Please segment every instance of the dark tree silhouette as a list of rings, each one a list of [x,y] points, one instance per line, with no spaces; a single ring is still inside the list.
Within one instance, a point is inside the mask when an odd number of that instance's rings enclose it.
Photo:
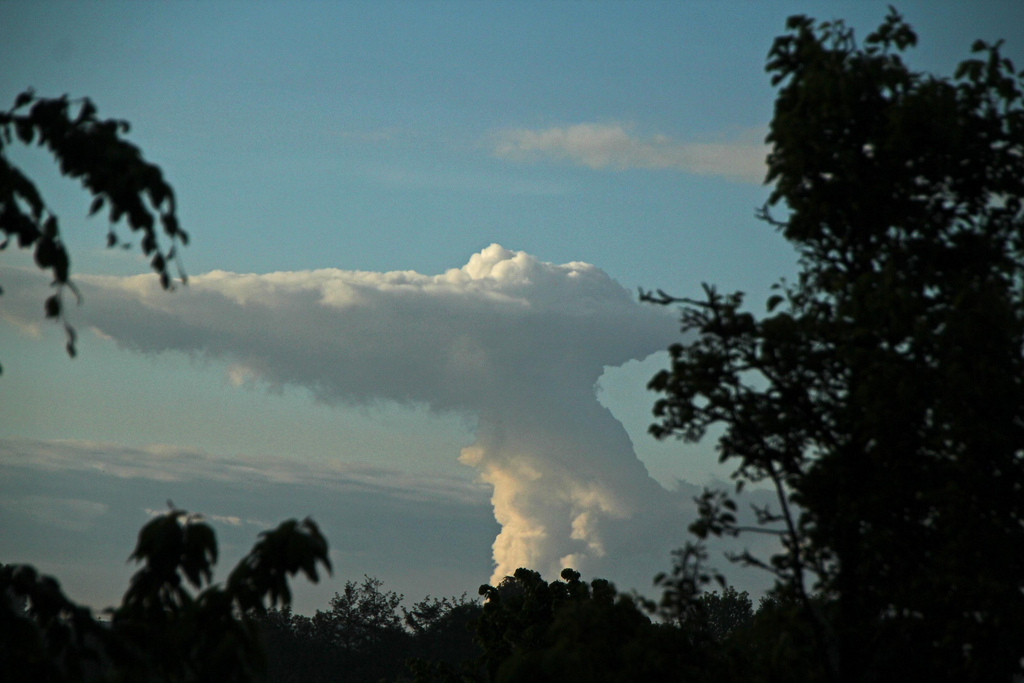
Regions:
[[[619,594],[610,582],[598,578],[588,584],[572,569],[562,570],[561,581],[545,582],[537,572],[521,568],[496,586],[484,585],[480,590],[486,601],[475,633],[483,651],[478,668],[466,668],[461,680],[492,681],[672,681],[711,678],[716,671],[700,636],[676,625],[653,623],[629,596]]]
[[[366,575],[361,585],[349,580],[341,593],[336,593],[330,602],[330,611],[317,611],[312,620],[312,627],[317,638],[347,652],[360,652],[375,648],[382,642],[393,639],[404,632],[399,609],[404,596],[391,591],[382,590],[383,581]]]
[[[749,625],[753,618],[752,603],[746,591],[739,592],[731,586],[725,588],[720,595],[717,591],[705,593],[698,598],[697,604],[703,627],[707,630],[709,636],[717,642],[721,642],[737,630]]]
[[[57,581],[26,565],[0,565],[0,670],[8,681],[55,682],[104,680],[113,681],[252,681],[263,675],[263,656],[252,618],[265,613],[267,603],[289,605],[291,596],[287,578],[300,572],[315,583],[318,579],[318,565],[330,571],[326,542],[313,521],[288,520],[272,531],[263,532],[251,552],[238,563],[223,586],[210,583],[218,552],[213,529],[198,518],[176,508],[144,525],[131,558],[143,565],[132,579],[120,605],[109,611],[109,623],[98,621],[88,608],[76,605],[63,594]]]
[[[295,614],[288,610],[271,610],[255,619],[267,657],[267,679],[270,683],[298,680],[306,682],[408,680],[409,674],[418,680],[444,680],[464,662],[471,667],[480,651],[473,641],[471,626],[479,615],[480,604],[461,598],[426,598],[407,609],[401,605],[402,595],[384,589],[382,580],[366,576],[361,583],[347,581],[343,592],[334,594],[328,610],[318,610],[312,618]]]
[[[823,668],[834,680],[1007,680],[1022,673],[1024,657],[1024,480],[1024,114],[1020,74],[1000,53],[1000,44],[974,43],[975,57],[960,64],[953,79],[912,72],[899,55],[916,43],[916,35],[895,11],[861,45],[842,22],[820,23],[797,15],[771,49],[767,69],[779,91],[771,125],[768,181],[776,183],[762,217],[795,246],[801,260],[798,281],[780,283],[761,317],[742,310],[742,294],[723,295],[706,285],[704,299],[679,299],[660,293],[646,297],[661,303],[682,302],[682,327],[695,341],[671,346],[671,367],[655,376],[649,386],[664,395],[655,404],[654,435],[698,441],[713,424],[725,427],[717,445],[722,460],[734,463],[736,484],[767,481],[778,491],[778,509],[757,511],[763,529],[781,534],[786,551],[769,559],[744,553],[736,559],[773,571],[779,594],[801,603]],[[692,528],[700,536],[740,533],[729,496],[711,491],[701,499],[701,519]],[[784,204],[784,218],[773,218],[768,207]]]

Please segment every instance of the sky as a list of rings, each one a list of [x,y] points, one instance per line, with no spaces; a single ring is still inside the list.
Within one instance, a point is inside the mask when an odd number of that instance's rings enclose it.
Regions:
[[[214,524],[222,549],[220,580],[262,531],[287,518],[314,517],[329,540],[334,574],[316,586],[296,581],[296,609],[312,614],[348,581],[374,575],[410,599],[467,592],[526,565],[553,579],[564,565],[652,595],[652,576],[670,567],[669,551],[685,543],[695,494],[728,479],[730,468],[717,462],[713,443],[658,442],[646,434],[654,399],[644,385],[668,361],[663,349],[680,338],[674,311],[637,302],[638,287],[698,297],[702,282],[746,292],[752,311],[761,311],[772,283],[797,271],[793,252],[774,230],[754,218],[771,191],[762,181],[774,92],[764,71],[766,53],[792,13],[847,21],[862,38],[886,16],[882,2],[436,2],[0,3],[0,107],[30,86],[41,96],[90,97],[102,116],[131,121],[130,138],[175,188],[180,220],[192,239],[182,255],[189,285],[161,292],[137,251],[103,249],[107,220],[86,218],[89,199],[40,149],[4,149],[35,180],[60,221],[83,302],[68,313],[80,333],[79,356],[66,358],[61,330],[42,318],[48,286],[26,254],[10,247],[0,258],[0,562],[29,562],[58,577],[70,597],[100,609],[117,602],[134,568],[127,562],[138,528],[172,502]],[[1006,39],[1005,55],[1024,64],[1024,4],[917,2],[897,5],[921,38],[908,60],[913,68],[949,75],[976,39]],[[759,593],[768,577],[729,565],[715,547],[714,560],[737,587]],[[732,546],[769,552],[768,541],[753,539]]]

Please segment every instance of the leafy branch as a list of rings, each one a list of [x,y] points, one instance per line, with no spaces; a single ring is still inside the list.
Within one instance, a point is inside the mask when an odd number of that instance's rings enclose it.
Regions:
[[[44,147],[52,154],[62,175],[78,180],[93,198],[88,211],[90,217],[107,207],[110,224],[107,235],[107,247],[114,247],[121,242],[115,227],[123,218],[132,233],[140,235],[139,246],[165,290],[174,288],[169,264],[174,263],[179,280],[186,283],[177,248],[188,244],[188,235],[179,225],[173,188],[164,180],[161,168],[144,160],[139,149],[122,137],[131,130],[128,121],[97,118],[97,108],[90,99],[40,98],[30,89],[19,94],[10,110],[0,112],[0,251],[13,240],[20,249],[34,248],[35,265],[51,274],[55,292],[44,301],[44,315],[64,325],[67,351],[72,358],[76,355],[76,335],[65,314],[64,288],[81,298],[70,277],[71,261],[62,237],[57,215],[50,209],[34,182],[7,158],[7,148],[16,142]]]

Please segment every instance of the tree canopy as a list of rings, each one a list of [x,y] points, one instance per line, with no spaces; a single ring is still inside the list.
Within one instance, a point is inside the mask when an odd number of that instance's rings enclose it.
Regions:
[[[649,387],[663,395],[655,404],[654,436],[700,440],[713,424],[724,428],[717,445],[721,461],[734,463],[736,484],[767,482],[778,491],[778,509],[757,511],[763,529],[781,534],[785,551],[770,559],[743,554],[733,559],[764,567],[777,576],[777,592],[800,601],[814,626],[823,669],[835,680],[1008,680],[1024,662],[1024,453],[1024,115],[1021,97],[1022,73],[1000,54],[1000,44],[977,43],[951,79],[912,71],[901,56],[918,38],[895,10],[861,44],[845,24],[794,16],[770,50],[767,69],[779,90],[770,129],[767,181],[775,184],[761,216],[798,250],[798,280],[779,283],[760,317],[743,309],[742,293],[722,294],[707,284],[701,300],[647,294],[652,301],[682,304],[682,328],[694,341],[671,346],[671,367],[654,376]],[[734,502],[722,491],[703,496],[697,534],[738,534]]]
[[[691,641],[689,632],[669,625],[653,623],[628,595],[619,595],[614,586],[606,580],[581,581],[579,572],[569,569],[562,570],[561,580],[545,582],[537,572],[522,568],[495,586],[485,585],[479,590],[485,601],[476,629],[476,638],[482,649],[479,668],[475,676],[465,676],[464,680],[493,681],[562,681],[685,680],[698,674],[710,663],[705,651]]]

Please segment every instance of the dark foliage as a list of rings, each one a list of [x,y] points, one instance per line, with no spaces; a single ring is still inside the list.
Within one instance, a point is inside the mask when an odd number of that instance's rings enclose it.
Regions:
[[[165,181],[160,168],[144,160],[139,149],[121,137],[130,127],[127,121],[98,119],[96,106],[89,99],[39,98],[29,89],[18,95],[11,110],[0,112],[0,251],[13,239],[19,248],[34,248],[34,258],[38,267],[52,274],[55,293],[44,301],[45,316],[63,323],[67,337],[66,351],[73,357],[76,352],[76,334],[64,315],[64,293],[67,287],[78,296],[70,277],[70,258],[63,243],[57,217],[49,208],[32,180],[8,159],[6,148],[16,142],[45,146],[58,164],[61,175],[78,180],[93,198],[88,212],[90,216],[108,207],[110,223],[106,245],[111,248],[120,242],[114,227],[123,217],[132,232],[138,233],[140,247],[166,290],[173,286],[169,263],[176,262],[178,275],[184,282],[176,247],[188,243],[188,234],[179,227],[173,190]],[[170,245],[165,249],[159,237],[161,229]]]
[[[696,602],[703,626],[710,638],[716,642],[722,642],[739,629],[749,626],[753,618],[752,603],[746,591],[740,593],[730,586],[724,589],[721,594],[715,591],[701,595]]]
[[[275,530],[262,533],[258,543],[233,571],[225,585],[210,584],[218,549],[212,528],[181,510],[173,509],[144,526],[131,558],[144,565],[134,576],[120,606],[109,611],[109,621],[98,621],[88,608],[78,606],[64,596],[56,580],[27,565],[0,565],[0,668],[6,681],[56,682],[99,681],[253,681],[263,674],[263,657],[252,619],[240,615],[265,613],[265,603],[287,605],[290,599],[287,578],[301,572],[314,582],[318,579],[317,565],[330,569],[326,542],[312,520],[284,522]]]
[[[630,597],[618,594],[612,584],[599,578],[589,583],[580,580],[580,574],[570,569],[562,570],[562,581],[545,582],[536,572],[521,568],[496,586],[481,586],[485,602],[477,631],[477,639],[483,649],[480,670],[473,676],[464,675],[464,680],[495,681],[677,681],[708,670],[711,663],[705,651],[686,630],[671,625],[653,623]]]
[[[723,295],[707,285],[702,300],[647,295],[660,303],[682,302],[682,328],[696,340],[671,347],[672,365],[649,383],[664,396],[655,404],[654,435],[698,441],[715,423],[725,427],[717,446],[722,460],[734,463],[736,483],[770,481],[778,493],[779,509],[757,511],[763,530],[781,534],[785,551],[770,559],[744,554],[734,559],[766,568],[777,576],[777,595],[797,603],[814,649],[808,664],[836,680],[1006,680],[1021,671],[1024,637],[1024,525],[1024,110],[1021,105],[1022,78],[994,44],[977,43],[952,80],[911,72],[899,55],[917,42],[913,32],[894,11],[860,46],[844,24],[793,17],[770,51],[767,69],[779,91],[770,132],[769,180],[775,183],[768,205],[785,204],[785,220],[774,220],[766,207],[762,216],[796,247],[801,261],[798,282],[780,282],[763,318],[742,310],[742,294]],[[738,535],[732,500],[719,491],[702,497],[697,535]]]
[[[338,681],[410,681],[442,683],[488,683],[502,681],[675,681],[716,682],[724,680],[771,681],[820,681],[822,669],[806,666],[812,640],[799,617],[797,604],[776,598],[764,598],[755,614],[749,596],[732,588],[696,596],[686,621],[654,623],[632,597],[618,594],[610,583],[599,578],[587,584],[571,568],[562,571],[562,580],[546,583],[537,572],[521,569],[495,586],[482,586],[483,605],[461,599],[425,599],[408,610],[399,607],[402,596],[382,589],[381,581],[367,577],[362,584],[347,582],[345,594],[336,594],[329,611],[318,611],[313,618],[273,609],[256,619],[267,654],[267,679],[270,683]]]
[[[363,583],[347,582],[342,593],[336,593],[327,611],[318,611],[312,618],[295,614],[288,609],[270,610],[256,619],[267,660],[267,680],[273,683],[302,682],[405,680],[420,673],[454,670],[460,663],[474,661],[479,651],[473,641],[472,627],[481,610],[477,603],[461,598],[425,598],[408,610],[401,606],[403,596],[391,591],[385,591],[379,578],[365,577]]]

